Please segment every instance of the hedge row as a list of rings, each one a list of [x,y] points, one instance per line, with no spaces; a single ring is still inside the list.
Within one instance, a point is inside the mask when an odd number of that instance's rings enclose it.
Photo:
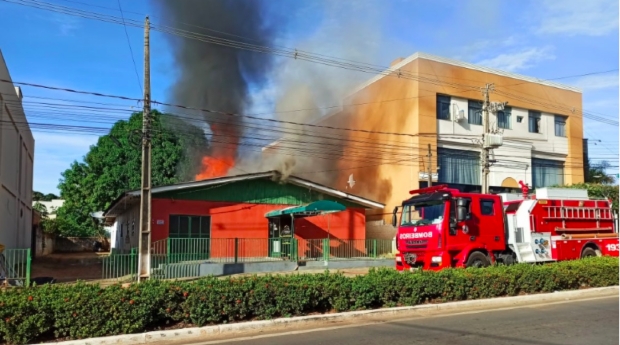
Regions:
[[[268,276],[225,279],[207,278],[192,282],[149,281],[124,288],[118,285],[105,288],[89,284],[55,285],[6,290],[0,294],[0,335],[5,342],[18,344],[33,341],[60,339],[76,339],[141,332],[180,323],[194,326],[320,313],[367,309],[515,295],[617,285],[619,279],[617,258],[598,257],[584,260],[543,265],[529,265],[497,266],[484,269],[450,269],[439,272],[399,273],[391,269],[372,270],[368,275],[349,278],[339,274]]]

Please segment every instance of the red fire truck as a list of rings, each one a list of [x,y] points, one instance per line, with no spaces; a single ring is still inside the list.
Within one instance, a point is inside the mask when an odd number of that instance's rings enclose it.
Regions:
[[[619,237],[610,200],[594,200],[589,198],[586,190],[546,188],[536,190],[536,195],[527,196],[527,187],[523,185],[523,195],[464,193],[443,185],[411,191],[412,197],[394,209],[392,220],[393,226],[397,226],[396,245],[398,252],[396,256],[396,268],[401,271],[420,269],[438,270],[448,267],[483,267],[495,263],[510,264],[524,262],[533,263],[558,261],[605,255],[619,257]],[[401,209],[399,223],[398,218],[399,208]]]

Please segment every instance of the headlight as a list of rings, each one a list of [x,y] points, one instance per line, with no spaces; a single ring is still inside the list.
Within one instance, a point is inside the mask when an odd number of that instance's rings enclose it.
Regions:
[[[396,262],[402,262],[402,258],[400,256],[396,256]]]
[[[434,258],[433,256],[431,260],[432,262],[433,263],[441,263],[442,261],[442,257],[440,256],[434,256]]]

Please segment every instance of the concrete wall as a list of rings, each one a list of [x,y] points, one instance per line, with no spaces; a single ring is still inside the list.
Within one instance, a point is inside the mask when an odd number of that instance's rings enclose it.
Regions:
[[[32,196],[34,145],[34,140],[22,107],[21,90],[10,83],[1,82],[0,87],[0,134],[0,242],[8,248],[32,248]],[[4,58],[0,51],[0,78],[11,80]]]
[[[35,210],[33,210],[32,220],[33,232],[35,237],[34,242],[34,250],[32,254],[35,257],[39,257],[47,255],[52,254],[54,249],[55,235],[44,233],[41,227],[41,217],[39,213]]]
[[[101,239],[96,237],[76,238],[72,237],[68,238],[57,237],[54,243],[54,252],[62,253],[79,252],[89,252],[93,251],[93,243],[96,241],[101,241]]]
[[[308,262],[299,266],[296,262],[268,262],[246,263],[229,263],[225,264],[213,263],[206,263],[200,264],[199,272],[200,276],[222,276],[238,274],[271,273],[296,271],[319,270],[331,270],[359,268],[378,267],[395,267],[394,259],[383,259],[381,260],[354,260],[332,261],[325,262],[321,261]]]
[[[396,233],[396,228],[391,225],[391,223],[385,221],[383,219],[376,221],[371,221],[367,222],[366,227],[366,238],[371,239],[388,239],[390,240],[394,238]]]
[[[35,244],[35,248],[34,257],[40,257],[52,254],[54,252],[55,242],[55,235],[45,233],[41,231],[37,231],[36,234]]]

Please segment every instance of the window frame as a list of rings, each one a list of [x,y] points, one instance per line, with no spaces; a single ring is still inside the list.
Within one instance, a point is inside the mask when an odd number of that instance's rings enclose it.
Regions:
[[[170,214],[168,218],[169,222],[169,230],[168,237],[172,238],[187,239],[204,239],[211,238],[212,228],[212,219],[210,215],[199,215],[177,214]],[[195,218],[199,219],[198,237],[194,235],[192,223]],[[186,224],[183,224],[182,220],[186,220]],[[173,225],[177,229],[173,231]],[[185,229],[182,229],[182,224],[184,225]]]
[[[126,225],[126,229],[125,244],[129,244],[130,243],[130,239],[131,235],[130,237],[129,227],[129,223],[128,221],[124,224]]]
[[[439,94],[437,94],[436,99],[436,118],[439,120],[445,120],[450,121],[451,119],[451,97],[447,95]],[[443,105],[447,105],[447,115],[441,110],[445,110],[440,106]]]
[[[566,162],[560,160],[532,157],[531,162],[532,188],[543,188],[558,184],[563,185],[565,181],[566,167]],[[548,184],[548,180],[552,180],[553,178],[548,176],[556,176],[558,180]],[[559,173],[551,174],[548,170],[557,169]],[[539,173],[539,169],[543,169],[543,173]]]
[[[478,101],[468,100],[468,118],[467,120],[469,125],[482,125],[482,105],[480,101]],[[479,120],[479,124],[478,122],[474,120]]]
[[[482,198],[479,201],[480,211],[480,215],[483,216],[494,216],[495,214],[495,201],[494,199]],[[484,213],[484,209],[483,204],[486,202],[491,202],[491,212],[490,214]]]
[[[556,137],[567,137],[566,130],[566,126],[568,121],[568,117],[560,115],[554,115],[554,133]],[[561,128],[561,132],[559,136],[558,132],[558,129]],[[562,127],[558,127],[559,124]]]
[[[528,132],[533,133],[538,133],[538,134],[542,133],[541,123],[542,113],[538,111],[528,110]],[[535,127],[533,131],[532,129],[533,125]],[[533,123],[532,120],[536,120]]]
[[[507,129],[512,129],[511,116],[512,108],[509,107],[505,107],[504,109],[497,112],[497,124],[498,128]],[[503,124],[504,123],[506,127],[500,125],[500,113],[504,118]]]

